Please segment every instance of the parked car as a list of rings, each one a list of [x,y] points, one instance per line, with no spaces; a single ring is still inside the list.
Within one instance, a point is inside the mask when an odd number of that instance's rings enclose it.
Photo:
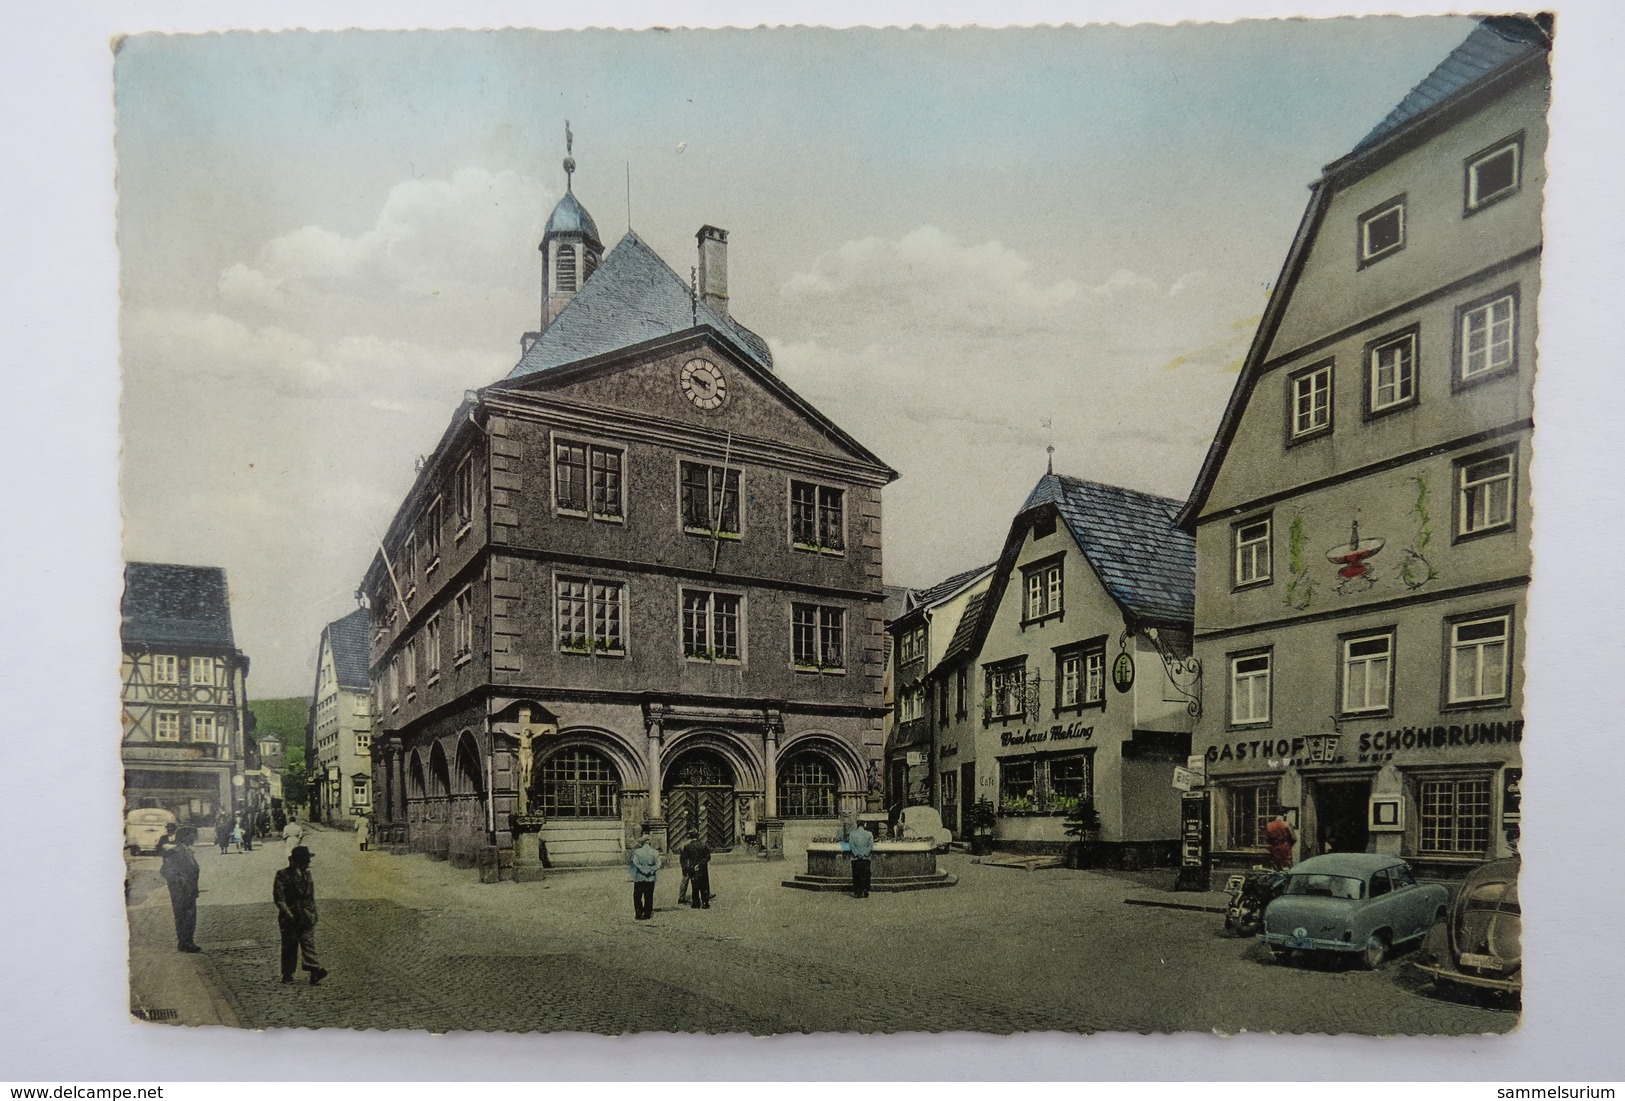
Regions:
[[[1449,894],[1442,886],[1418,883],[1407,863],[1398,857],[1363,853],[1332,853],[1308,859],[1291,870],[1285,888],[1264,912],[1264,941],[1277,959],[1285,959],[1295,952],[1334,953],[1354,957],[1366,969],[1376,969],[1394,947],[1421,939],[1446,912]]]
[[[1513,997],[1521,996],[1521,912],[1517,888],[1522,861],[1517,857],[1489,861],[1468,874],[1447,916],[1433,926],[1426,939],[1417,966],[1442,986],[1470,987]]]
[[[133,854],[159,851],[160,844],[177,825],[176,816],[169,810],[162,808],[139,808],[128,812],[125,821],[125,846]]]

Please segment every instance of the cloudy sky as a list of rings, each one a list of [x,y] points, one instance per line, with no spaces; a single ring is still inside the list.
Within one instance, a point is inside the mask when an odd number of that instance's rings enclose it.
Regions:
[[[771,343],[782,378],[902,473],[886,495],[887,579],[918,585],[992,558],[1053,443],[1057,471],[1184,498],[1320,167],[1347,151],[1472,28],[1463,18],[1370,19],[989,31],[375,32],[130,36],[115,66],[123,391],[122,495],[127,558],[223,565],[231,577],[238,642],[252,657],[255,696],[306,694],[320,626],[347,612],[376,540],[464,390],[502,378],[538,315],[539,233],[563,186],[564,120],[575,132],[576,192],[611,245],[630,224],[679,272],[688,272],[700,224],[729,229],[732,311]]]

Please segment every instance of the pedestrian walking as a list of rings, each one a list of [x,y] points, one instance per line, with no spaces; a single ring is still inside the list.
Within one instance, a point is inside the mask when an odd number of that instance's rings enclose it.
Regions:
[[[1274,868],[1282,870],[1290,868],[1292,864],[1292,848],[1296,839],[1289,825],[1283,815],[1276,814],[1264,829],[1264,840],[1269,857]]]
[[[199,892],[199,866],[190,846],[197,840],[197,829],[189,826],[180,829],[175,835],[173,841],[164,846],[160,873],[167,883],[171,899],[178,951],[190,953],[200,952],[201,948],[195,944],[196,903]]]
[[[233,815],[228,811],[224,811],[216,818],[215,829],[215,840],[222,855],[227,853],[230,843],[233,824]]]
[[[242,835],[242,847],[245,852],[252,851],[255,833],[254,824],[254,816],[250,813],[246,813],[238,817]]]
[[[312,855],[307,847],[298,844],[290,852],[288,866],[276,872],[273,885],[273,898],[278,910],[278,922],[281,945],[281,982],[288,983],[294,982],[294,972],[302,957],[303,969],[308,972],[310,985],[318,985],[329,973],[320,963],[316,950],[315,931],[318,919],[315,889],[310,870]]]
[[[245,837],[242,827],[234,822],[230,832],[230,846],[233,847],[240,853],[244,851]]]
[[[692,880],[692,868],[690,863],[686,846],[679,850],[679,861],[682,878],[677,903],[680,907],[689,903]]]
[[[285,827],[287,819],[281,806],[280,805],[275,808],[271,820],[272,829],[275,835],[280,835]]]
[[[357,815],[356,828],[356,838],[359,851],[366,852],[369,846],[371,829],[369,815],[362,813]]]
[[[304,844],[306,829],[305,825],[294,815],[290,815],[282,833],[287,849],[290,853],[296,848]]]
[[[870,892],[874,836],[859,821],[849,833],[847,838],[849,849],[854,898],[867,898]]]
[[[644,920],[652,917],[654,888],[660,863],[660,855],[653,846],[649,836],[646,832],[641,838],[638,846],[630,852],[628,862],[629,874],[632,879],[635,920]]]
[[[696,836],[685,845],[680,852],[680,859],[687,864],[691,893],[691,908],[708,908],[711,897],[710,890],[708,864],[712,853],[700,837]]]

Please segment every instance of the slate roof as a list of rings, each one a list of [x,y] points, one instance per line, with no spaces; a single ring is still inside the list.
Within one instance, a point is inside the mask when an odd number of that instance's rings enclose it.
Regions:
[[[1195,554],[1194,537],[1173,525],[1182,502],[1135,491],[1053,474],[1045,474],[1029,496],[1021,512],[1051,502],[1112,597],[1133,617],[1164,622],[1191,619],[1194,613]]]
[[[577,234],[583,236],[592,244],[601,244],[597,228],[592,218],[571,192],[567,190],[552,212],[544,231],[544,238],[558,234]]]
[[[921,590],[915,590],[910,593],[909,609],[926,607],[956,594],[978,577],[992,569],[995,564],[986,564],[954,575],[934,585]]]
[[[1490,16],[1482,19],[1478,26],[1364,138],[1353,148],[1356,154],[1376,144],[1411,121],[1481,78],[1507,66],[1525,55],[1546,49],[1551,35],[1539,24],[1526,16]]]
[[[121,604],[122,636],[125,645],[180,645],[235,649],[225,571],[221,568],[133,562],[126,564],[124,593]]]
[[[987,593],[983,591],[972,595],[968,600],[964,611],[939,665],[945,665],[957,658],[973,651],[977,634],[979,622],[986,602]]]
[[[527,350],[506,378],[516,379],[708,324],[726,336],[764,370],[772,371],[772,356],[765,341],[729,316],[693,299],[689,285],[633,232],[628,231],[560,313]]]
[[[369,612],[364,608],[359,608],[344,617],[328,624],[324,631],[333,653],[338,683],[341,688],[370,690],[369,673]]]

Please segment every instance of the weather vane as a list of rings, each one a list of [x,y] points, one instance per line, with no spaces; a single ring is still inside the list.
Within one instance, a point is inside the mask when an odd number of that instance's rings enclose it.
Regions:
[[[576,166],[573,156],[573,136],[567,119],[565,123],[567,155],[563,162],[563,166],[567,177],[567,192],[571,190],[571,179]]]

